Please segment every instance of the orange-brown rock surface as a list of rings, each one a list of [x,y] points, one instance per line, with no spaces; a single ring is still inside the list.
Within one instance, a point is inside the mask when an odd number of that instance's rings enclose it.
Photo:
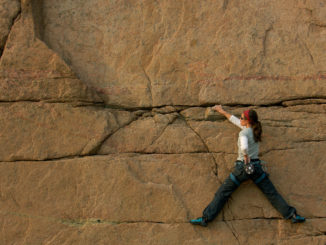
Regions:
[[[293,1],[192,1],[135,1],[71,0],[63,1],[41,0],[0,0],[0,226],[0,244],[113,244],[169,244],[326,244],[326,55],[326,3],[321,0]],[[259,157],[264,160],[271,180],[289,204],[293,205],[308,220],[302,224],[292,224],[280,215],[251,181],[244,183],[235,192],[215,221],[206,228],[192,226],[187,220],[200,216],[217,189],[232,170],[237,154],[237,138],[239,130],[222,116],[215,114],[205,116],[206,107],[222,103],[227,111],[237,116],[250,107],[258,112],[264,131]]]
[[[2,53],[7,40],[8,35],[15,19],[16,19],[19,14],[20,10],[20,1],[18,0],[10,0],[12,1],[5,0],[1,0],[0,3],[0,56]]]

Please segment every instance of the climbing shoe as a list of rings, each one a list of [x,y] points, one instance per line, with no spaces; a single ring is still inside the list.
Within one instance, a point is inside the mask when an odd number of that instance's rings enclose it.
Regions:
[[[205,219],[201,217],[196,219],[190,220],[190,223],[194,225],[198,225],[206,227],[208,224],[205,220]]]
[[[292,218],[291,219],[292,223],[300,223],[305,222],[305,218],[300,216],[301,215],[294,214]]]

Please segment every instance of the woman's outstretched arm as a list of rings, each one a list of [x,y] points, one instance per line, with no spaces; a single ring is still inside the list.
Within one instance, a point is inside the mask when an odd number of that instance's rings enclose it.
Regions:
[[[230,119],[230,118],[232,115],[228,113],[223,109],[221,105],[214,105],[216,106],[212,107],[212,109],[218,112],[223,115],[228,119]]]
[[[238,118],[233,115],[232,115],[224,110],[221,105],[215,105],[212,109],[218,112],[223,115],[232,123],[242,129],[246,128],[245,127],[241,125],[239,118]]]

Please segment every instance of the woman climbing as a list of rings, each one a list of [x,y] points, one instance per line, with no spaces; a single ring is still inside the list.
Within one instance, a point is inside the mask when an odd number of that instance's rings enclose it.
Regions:
[[[221,185],[210,204],[204,209],[202,217],[189,221],[195,225],[207,226],[219,213],[230,196],[242,182],[247,180],[252,179],[265,195],[274,207],[274,208],[280,212],[285,219],[291,219],[292,223],[304,222],[305,218],[298,215],[295,208],[288,205],[282,197],[277,191],[265,172],[263,170],[258,156],[259,152],[259,142],[261,141],[262,129],[261,124],[258,120],[258,116],[255,110],[247,110],[242,113],[240,120],[236,117],[224,111],[221,105],[215,105],[212,109],[223,115],[231,122],[242,129],[239,134],[238,143],[238,156],[234,170],[226,180]]]

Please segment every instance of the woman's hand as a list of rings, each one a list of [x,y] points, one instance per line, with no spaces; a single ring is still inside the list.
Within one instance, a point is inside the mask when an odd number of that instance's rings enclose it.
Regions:
[[[216,105],[212,107],[212,110],[214,110],[218,112],[223,115],[228,119],[231,117],[231,114],[227,113],[222,107],[221,105]]]
[[[250,161],[250,159],[248,155],[244,155],[244,160],[245,164],[248,164]]]
[[[221,105],[214,105],[216,106],[212,107],[212,109],[222,114],[225,113],[225,112],[222,107]]]

